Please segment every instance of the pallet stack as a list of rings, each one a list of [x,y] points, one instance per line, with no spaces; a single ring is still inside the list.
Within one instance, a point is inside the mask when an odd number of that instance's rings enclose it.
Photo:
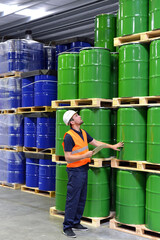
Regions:
[[[134,1],[121,1],[120,2],[119,18],[121,24],[125,24],[121,29],[126,30],[118,37],[114,39],[114,45],[119,47],[119,55],[125,49],[124,59],[121,58],[120,63],[121,63],[119,75],[119,98],[113,98],[113,108],[118,109],[118,117],[117,128],[118,140],[124,141],[124,148],[116,158],[111,160],[111,167],[117,169],[117,188],[116,211],[116,218],[110,221],[110,228],[145,237],[152,239],[160,239],[160,229],[158,224],[160,217],[159,212],[159,207],[156,203],[159,201],[160,193],[158,184],[160,175],[159,174],[160,165],[158,148],[160,143],[158,139],[159,133],[159,95],[160,95],[158,79],[158,68],[159,70],[158,54],[160,33],[156,21],[157,14],[156,1],[150,1],[149,10],[149,32],[147,28],[140,31],[138,27],[139,25],[137,21],[146,21],[148,17],[147,6],[147,1],[137,1],[137,5],[133,7]],[[124,204],[125,200],[121,194],[123,186],[128,189],[128,196],[130,193],[130,198],[134,199],[129,190],[133,187],[129,181],[128,185],[122,181],[125,179],[119,177],[122,172],[125,174],[129,173],[133,175],[140,175],[136,178],[140,185],[136,188],[139,189],[139,193],[133,193],[136,195],[135,204],[139,207],[137,201],[141,202],[141,208],[143,205],[143,211],[139,209],[139,217],[141,215],[140,223],[136,222],[135,217],[135,212],[131,216],[130,205],[132,200],[127,197],[127,203],[125,203],[127,214],[123,213],[123,207],[119,207],[119,203]],[[130,61],[133,67],[127,67],[127,52],[133,47],[134,54],[130,51],[130,56],[134,56]],[[146,54],[146,60],[139,58],[142,53],[140,47],[137,55],[135,48],[143,45],[143,49]],[[143,68],[143,72],[146,71],[146,76],[149,75],[149,78],[145,78],[145,75],[140,75],[143,66],[141,61],[146,62],[145,68]],[[132,110],[139,111],[140,115],[134,118]],[[139,180],[145,173],[147,179],[143,183]],[[125,22],[127,10],[129,10],[128,14],[130,18],[126,24]],[[150,56],[147,64],[147,49],[150,49]],[[145,18],[143,20],[141,13],[146,10]],[[133,30],[130,24],[134,27],[135,32],[127,32],[127,26],[129,31]],[[136,148],[134,148],[135,141],[139,141]],[[124,89],[126,86],[126,91],[122,91],[122,80]],[[124,8],[130,2],[130,8]],[[140,24],[140,27],[145,27],[147,24]],[[131,14],[137,7],[136,14]],[[135,209],[133,201],[131,207]],[[143,120],[143,131],[141,126]],[[130,153],[126,151],[130,148]],[[139,63],[136,67],[136,62]],[[141,84],[142,79],[144,84]],[[130,112],[127,116],[127,111]],[[143,140],[143,148],[142,145],[142,138]],[[139,80],[136,84],[137,78]],[[139,116],[141,118],[141,125]],[[122,36],[126,34],[128,36]]]

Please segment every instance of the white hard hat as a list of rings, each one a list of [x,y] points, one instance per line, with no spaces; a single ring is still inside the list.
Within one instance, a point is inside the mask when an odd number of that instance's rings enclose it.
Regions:
[[[73,116],[73,115],[77,113],[77,112],[73,110],[69,110],[65,112],[63,116],[63,120],[66,125],[70,125],[68,124],[70,120]]]

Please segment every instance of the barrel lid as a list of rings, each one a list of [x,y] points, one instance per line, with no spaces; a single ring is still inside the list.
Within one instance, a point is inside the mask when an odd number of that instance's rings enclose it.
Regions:
[[[99,49],[104,49],[110,51],[110,49],[102,47],[85,47],[79,50],[81,51],[86,50]]]
[[[136,45],[137,44],[142,45],[146,45],[146,43],[142,42],[130,42],[132,43],[128,43],[120,46],[120,49],[122,46],[131,45]]]
[[[67,52],[62,52],[58,54],[58,56],[64,54],[79,54],[79,52],[69,52],[65,51]]]
[[[111,16],[115,16],[116,18],[116,14],[110,13],[104,13],[100,14],[97,14],[95,17],[95,18],[102,15]]]

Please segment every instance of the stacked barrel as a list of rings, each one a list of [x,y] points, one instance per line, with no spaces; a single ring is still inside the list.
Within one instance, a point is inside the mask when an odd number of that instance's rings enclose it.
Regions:
[[[118,170],[117,168],[116,199],[116,220],[122,223],[129,224],[145,224],[150,229],[154,231],[160,231],[160,228],[158,224],[160,217],[160,209],[158,204],[160,197],[159,183],[160,175],[153,173],[146,174],[143,172],[138,171]],[[159,148],[160,144],[159,137],[159,121],[160,107],[152,107],[147,109],[142,107],[135,108],[130,105],[128,108],[119,106],[117,117],[117,141],[124,141],[124,148],[117,155],[118,159],[126,161],[146,161],[154,163],[160,163],[159,154]],[[154,96],[160,95],[159,78],[159,50],[160,40],[153,40],[150,44],[132,43],[125,44],[119,48],[119,72],[118,93],[118,97],[131,97]],[[149,10],[148,8],[148,0],[139,0],[135,1],[131,0],[119,0],[118,23],[118,36],[122,36],[159,29],[160,25],[158,19],[160,16],[159,5],[159,1],[153,0],[149,0]],[[149,29],[148,26],[148,18],[149,20]]]
[[[67,52],[59,54],[58,59],[58,100],[98,98],[105,99],[110,99],[114,96],[118,96],[115,90],[111,95],[111,89],[113,89],[113,85],[117,86],[118,54],[116,53],[111,54],[110,51],[114,51],[113,42],[113,38],[115,37],[116,21],[116,17],[113,15],[102,14],[104,15],[97,16],[95,22],[95,47],[86,47],[81,49],[79,53],[75,52]],[[90,167],[88,174],[88,183],[87,198],[84,213],[84,217],[105,217],[109,215],[110,209],[110,167],[106,165],[101,167]],[[111,110],[107,108],[95,107],[97,108],[82,108],[78,111],[84,121],[82,128],[88,132],[92,137],[99,141],[105,142],[110,144],[112,142],[111,135]],[[67,180],[66,165],[60,164],[60,163],[56,165],[56,210],[65,211],[65,206],[67,186]],[[64,134],[70,129],[63,122],[63,114],[66,112],[65,105],[62,100],[63,108],[56,111],[56,155],[60,157],[64,155],[62,144]],[[109,158],[113,153],[109,149],[104,149],[96,154],[94,158],[101,159]],[[114,70],[114,74],[111,79],[111,69]],[[93,146],[89,145],[89,149],[93,151]],[[115,121],[113,121],[113,126],[115,126]]]
[[[25,159],[25,155],[22,151],[27,147],[31,148],[35,147],[39,149],[55,148],[55,119],[54,114],[46,115],[42,117],[40,113],[38,117],[33,117],[31,114],[27,116],[20,114],[16,114],[17,108],[38,106],[51,106],[51,100],[57,100],[57,79],[50,70],[54,70],[56,66],[55,61],[55,48],[48,46],[44,46],[39,42],[28,40],[19,40],[13,39],[0,44],[0,71],[4,77],[0,79],[0,105],[1,113],[9,113],[7,114],[0,114],[0,120],[1,124],[0,131],[0,143],[1,149],[9,149],[0,151],[1,157],[0,165],[1,167],[1,172],[0,181],[4,181],[10,183],[18,183],[23,184],[26,182],[27,186],[33,186],[45,191],[55,191],[55,164],[50,160],[29,158]],[[44,75],[42,69],[46,68],[48,74],[49,75]],[[27,72],[32,70],[37,70],[36,72]],[[42,75],[35,75],[38,73],[42,73]],[[28,74],[32,76],[28,78]],[[26,77],[22,78],[22,75]]]

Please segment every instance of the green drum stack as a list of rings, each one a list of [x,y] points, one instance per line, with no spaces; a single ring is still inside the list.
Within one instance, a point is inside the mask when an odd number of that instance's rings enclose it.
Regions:
[[[145,182],[146,182],[145,178],[145,174],[140,172],[132,171],[117,170],[117,178],[116,205],[116,220],[117,220],[122,223],[131,224],[144,224],[145,218]]]
[[[66,163],[65,165],[61,164],[56,164],[56,196],[55,201],[56,209],[60,211],[65,211],[66,196],[67,192],[67,186],[68,178],[66,168]]]
[[[90,168],[88,172],[88,177],[87,196],[86,203],[83,216],[88,217],[105,217],[109,215],[110,211],[110,185],[109,187],[110,181],[110,168],[108,167],[104,167],[100,168]]]
[[[147,175],[146,190],[146,227],[154,231],[156,231],[160,232],[160,226],[159,222],[160,216],[160,175],[152,174],[154,173],[150,173]]]
[[[132,34],[144,32],[148,30],[148,0],[119,0],[119,14],[118,12],[119,17],[119,21],[118,28],[119,28],[118,33],[119,35],[117,36],[122,36]]]
[[[149,0],[149,28],[150,32],[152,30],[159,29],[160,27],[160,20],[159,22],[160,16],[160,4],[159,0]]]
[[[119,54],[116,52],[111,52],[111,91],[110,89],[111,96],[109,97],[114,98],[118,97],[118,74],[119,58]]]
[[[64,156],[64,153],[62,145],[64,135],[69,129],[69,127],[64,124],[63,119],[63,114],[67,111],[62,109],[56,111],[56,155],[60,156]]]
[[[103,98],[107,99],[110,98],[110,52],[108,49],[102,48],[98,48],[94,47],[96,48],[85,48],[80,51],[79,56],[79,98]]]
[[[80,116],[81,116],[83,121],[84,121],[83,125],[83,129],[85,130],[95,139],[102,142],[111,143],[111,133],[110,114],[110,110],[108,109],[84,109],[80,110]],[[109,148],[106,148],[97,153],[94,157],[97,158],[107,158],[111,156],[111,153]],[[90,145],[89,144],[89,149],[92,150],[93,150],[94,146]]]
[[[120,152],[117,152],[118,157],[116,158],[123,160],[129,160],[144,161],[146,160],[145,156],[146,148],[146,113],[145,109],[139,108],[120,108],[119,110],[118,108],[117,123],[117,142],[124,142],[124,148],[122,148]]]
[[[115,36],[116,38],[116,16],[112,14],[103,14],[96,16],[95,21],[95,37],[94,46],[97,47],[101,47],[110,49],[110,51],[114,52],[115,50],[114,46],[113,45],[113,40]]]
[[[147,118],[147,161],[149,162],[156,163],[160,163],[160,107],[152,107],[148,109]]]
[[[120,47],[119,52],[119,91],[118,96],[121,97],[125,97],[144,96],[148,96],[148,50],[147,46],[140,44],[130,44]]]
[[[63,53],[58,56],[58,98],[59,100],[72,99],[77,99],[78,97],[78,92],[79,74],[79,53],[75,52],[71,52],[67,53]]]
[[[160,95],[160,40],[154,40],[150,45],[150,57],[149,74],[149,95],[152,96]]]

